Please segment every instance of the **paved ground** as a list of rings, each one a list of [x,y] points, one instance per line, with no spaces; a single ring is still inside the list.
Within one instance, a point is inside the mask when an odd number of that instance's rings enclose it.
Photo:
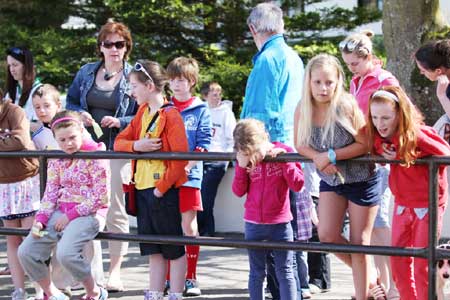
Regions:
[[[248,271],[248,263],[246,250],[205,246],[201,249],[198,270],[198,278],[202,289],[203,295],[199,297],[191,297],[195,300],[208,299],[248,299],[247,281]],[[147,259],[139,255],[139,250],[136,243],[130,243],[130,252],[126,257],[124,265],[123,280],[127,291],[122,293],[110,294],[111,299],[119,298],[125,300],[143,299],[142,293],[142,289],[145,288],[148,281],[148,268]],[[353,292],[353,288],[351,278],[351,271],[332,256],[332,287],[331,292],[313,295],[313,299],[349,299]],[[10,276],[0,276],[0,300],[9,300],[12,288]],[[6,267],[6,242],[4,237],[0,237],[0,268]],[[109,261],[106,251],[104,253],[104,267],[107,271]],[[78,299],[81,292],[75,292],[73,299]],[[29,287],[27,291],[32,291]],[[27,287],[31,286],[28,282]]]

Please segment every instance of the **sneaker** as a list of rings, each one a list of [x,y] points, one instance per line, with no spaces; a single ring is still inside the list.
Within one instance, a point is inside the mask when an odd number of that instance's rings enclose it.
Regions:
[[[69,300],[69,296],[68,298],[64,293],[60,293],[60,294],[51,296],[47,299],[51,300]]]
[[[302,290],[302,299],[311,299],[312,295],[310,291],[308,290]]]
[[[166,296],[167,296],[170,290],[170,281],[168,280],[165,281],[165,286],[163,291],[163,295]]]
[[[322,292],[322,289],[316,285],[314,284],[309,284],[309,289],[311,294],[318,294]]]
[[[20,288],[16,289],[15,289],[11,295],[11,299],[14,300],[26,300],[27,298],[26,291],[24,289]]]
[[[200,296],[201,294],[201,290],[199,289],[197,281],[194,279],[186,279],[185,284],[185,289],[183,295],[183,296],[187,297],[196,296]]]

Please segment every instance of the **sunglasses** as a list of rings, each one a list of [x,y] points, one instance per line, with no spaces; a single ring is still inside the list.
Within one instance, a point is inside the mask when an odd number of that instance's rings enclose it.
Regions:
[[[113,42],[107,41],[103,41],[102,43],[101,41],[101,46],[102,46],[107,49],[111,49],[114,45],[116,49],[121,49],[125,47],[126,46],[126,42],[124,41],[119,41]]]
[[[353,40],[347,40],[349,41],[344,40],[339,43],[339,47],[340,51],[343,51],[345,49],[350,52],[353,52],[357,47],[359,43],[359,41]]]
[[[148,77],[151,82],[154,82],[152,78],[148,72],[146,70],[142,64],[138,62],[136,62],[133,69],[136,71],[141,72],[142,72]]]
[[[7,51],[7,54],[13,54],[20,55],[24,55],[24,51],[20,48],[16,47],[11,47],[13,48],[9,48]]]

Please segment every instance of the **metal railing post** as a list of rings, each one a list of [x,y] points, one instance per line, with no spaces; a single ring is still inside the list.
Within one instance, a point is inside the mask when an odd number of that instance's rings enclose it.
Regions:
[[[39,170],[40,188],[40,192],[41,200],[43,196],[45,191],[47,176],[47,158],[43,156],[39,156]]]
[[[437,236],[437,223],[438,191],[438,180],[437,173],[439,165],[435,162],[436,161],[432,159],[428,161],[429,181],[428,179],[429,191],[429,205],[428,209],[429,223],[428,233],[429,235],[427,252],[428,262],[428,281],[429,285],[428,290],[428,299],[435,299],[436,274],[435,272],[436,258]]]

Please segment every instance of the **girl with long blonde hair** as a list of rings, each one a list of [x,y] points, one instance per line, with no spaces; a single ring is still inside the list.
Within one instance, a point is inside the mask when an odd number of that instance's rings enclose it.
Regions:
[[[368,150],[366,137],[361,130],[365,124],[363,115],[354,98],[345,91],[343,70],[336,57],[325,54],[321,54],[312,58],[307,65],[305,76],[303,96],[298,105],[295,113],[294,122],[295,143],[298,153],[313,160],[321,179],[318,211],[319,217],[318,233],[321,242],[344,244],[369,245],[379,200],[378,189],[379,180],[374,171],[374,164],[347,162],[343,160],[367,154]],[[374,288],[377,283],[373,280],[370,286],[367,255],[355,253],[356,254],[337,254],[335,255],[352,268],[356,295],[357,300],[367,299],[369,292],[369,287]],[[347,210],[350,218],[350,235],[348,240],[341,235],[341,230],[344,218]],[[384,295],[375,294],[375,299],[385,299]]]

